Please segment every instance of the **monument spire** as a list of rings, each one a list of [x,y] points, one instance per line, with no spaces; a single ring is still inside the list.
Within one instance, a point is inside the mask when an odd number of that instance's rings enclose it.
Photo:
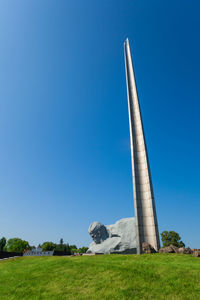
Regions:
[[[127,88],[128,104],[129,117],[130,135],[131,154],[132,164],[133,185],[134,197],[134,204],[136,221],[137,241],[138,246],[137,251],[138,254],[142,253],[142,242],[148,242],[156,250],[160,249],[160,244],[156,212],[152,183],[147,151],[142,120],[135,79],[130,49],[128,37],[124,44],[125,63]]]

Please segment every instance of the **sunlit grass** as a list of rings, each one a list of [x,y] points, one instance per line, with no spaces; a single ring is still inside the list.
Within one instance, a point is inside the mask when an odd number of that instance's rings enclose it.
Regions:
[[[9,299],[79,299],[110,299],[181,299],[200,299],[200,258],[196,258],[189,255],[167,254],[152,254],[150,255],[111,255],[83,257],[25,257],[8,260],[0,262],[0,299],[4,300]]]

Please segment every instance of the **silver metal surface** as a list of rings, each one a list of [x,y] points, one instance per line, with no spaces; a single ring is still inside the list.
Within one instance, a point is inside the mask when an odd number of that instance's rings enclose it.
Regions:
[[[140,110],[140,106],[138,98],[133,66],[132,61],[129,43],[127,38],[124,44],[124,46],[126,77],[127,86],[128,104],[129,117],[130,137],[133,182],[134,200],[135,215],[136,217],[137,241],[138,245],[137,252],[138,254],[142,253],[142,243],[147,242],[153,246],[157,251],[160,247],[160,244],[154,197],[149,163],[141,114]]]

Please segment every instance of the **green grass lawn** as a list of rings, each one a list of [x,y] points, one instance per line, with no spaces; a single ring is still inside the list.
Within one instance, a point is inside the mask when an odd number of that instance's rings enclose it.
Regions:
[[[150,255],[104,255],[85,257],[24,257],[0,261],[0,299],[4,300],[9,299],[18,299],[22,300],[27,299],[79,299],[103,299],[171,299],[200,299],[200,258],[196,258],[189,255],[167,254],[152,254]]]

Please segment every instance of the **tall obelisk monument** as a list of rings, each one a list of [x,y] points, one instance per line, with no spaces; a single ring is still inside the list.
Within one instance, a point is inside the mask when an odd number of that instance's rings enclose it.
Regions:
[[[138,254],[142,253],[142,243],[147,242],[153,246],[157,251],[160,247],[160,244],[156,212],[153,190],[150,169],[147,151],[142,120],[135,79],[131,55],[129,43],[127,38],[124,44],[125,59],[126,77],[127,84],[128,104],[129,115],[130,136],[132,167],[133,183],[134,199],[135,215],[136,219],[137,241],[138,245],[137,250]]]

